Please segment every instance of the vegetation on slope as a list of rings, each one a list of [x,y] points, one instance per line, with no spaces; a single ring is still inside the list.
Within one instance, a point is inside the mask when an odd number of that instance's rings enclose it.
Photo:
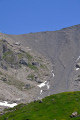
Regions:
[[[0,120],[80,120],[80,117],[79,116],[74,118],[71,118],[70,116],[73,112],[77,111],[79,115],[80,113],[80,92],[68,92],[64,93],[61,93],[49,96],[43,99],[42,102],[38,101],[32,102],[29,104],[24,104],[26,105],[22,104],[17,106],[11,109],[6,110],[8,111],[8,112],[2,116],[1,115]]]

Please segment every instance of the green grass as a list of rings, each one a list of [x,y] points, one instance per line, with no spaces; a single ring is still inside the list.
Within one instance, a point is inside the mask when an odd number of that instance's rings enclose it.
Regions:
[[[29,74],[27,78],[33,80],[34,80],[35,75],[33,74]]]
[[[30,62],[33,58],[33,56],[32,56],[27,52],[26,52],[26,56]]]
[[[44,69],[47,69],[48,70],[47,66],[43,64],[41,64],[40,67]]]
[[[25,53],[18,53],[18,58],[20,59],[24,57],[26,57],[30,62],[33,58],[33,56],[32,56],[27,52],[23,52]]]
[[[36,70],[39,69],[35,66],[31,64],[28,64],[28,67],[31,69]]]
[[[24,55],[20,53],[18,53],[18,59],[22,59]]]
[[[0,75],[4,75],[3,74],[0,70]]]
[[[0,120],[6,120],[7,117],[8,119],[9,120],[80,120],[80,117],[72,118],[70,118],[70,116],[72,113],[73,112],[77,111],[79,115],[80,113],[80,92],[65,92],[67,93],[63,93],[57,94],[44,98],[42,103],[39,103],[39,101],[30,103],[31,104],[19,105],[17,106],[12,109],[10,109],[7,111],[9,112],[4,115],[0,117]],[[13,110],[12,111],[12,112],[9,111]]]
[[[4,75],[6,76],[3,76],[3,78],[7,77],[8,78],[7,81],[4,82],[8,84],[8,85],[12,85],[21,90],[23,90],[23,88],[25,85],[25,83],[14,78],[14,77],[8,75]]]
[[[13,64],[15,60],[14,55],[12,51],[8,51],[3,54],[3,59],[7,62],[12,64],[12,62]]]

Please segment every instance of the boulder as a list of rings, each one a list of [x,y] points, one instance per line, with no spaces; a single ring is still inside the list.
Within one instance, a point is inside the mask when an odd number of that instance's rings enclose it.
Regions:
[[[38,101],[36,100],[33,101],[34,103]]]
[[[24,49],[20,48],[19,47],[19,51],[25,53]]]
[[[76,66],[76,68],[80,68],[80,63],[77,63]]]
[[[8,81],[7,80],[6,78],[2,77],[1,76],[1,80],[4,82]]]
[[[7,50],[7,45],[5,44],[3,44],[2,48],[3,46],[3,52],[4,54]]]
[[[77,112],[73,112],[71,116],[70,115],[71,118],[79,116],[78,115],[78,113]]]
[[[39,103],[42,103],[44,101],[40,100],[39,99]]]
[[[34,77],[35,81],[38,83],[42,83],[42,82],[37,75],[35,76]]]
[[[1,65],[2,69],[7,70],[8,70],[7,66],[3,63],[1,63]]]
[[[78,78],[74,81],[80,81],[80,78]]]
[[[42,81],[38,79],[34,80],[38,83],[42,83]]]
[[[32,62],[32,65],[36,66],[40,66],[40,63],[38,62]]]
[[[27,58],[23,58],[18,62],[21,64],[28,66],[28,59]]]
[[[38,79],[38,76],[36,76],[34,77],[35,81]]]
[[[30,89],[31,87],[31,85],[30,84],[26,84],[25,87],[25,89]]]
[[[4,70],[8,70],[7,66],[3,66],[3,68]]]

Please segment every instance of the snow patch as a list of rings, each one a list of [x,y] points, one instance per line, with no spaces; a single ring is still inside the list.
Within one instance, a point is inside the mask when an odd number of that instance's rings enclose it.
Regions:
[[[38,85],[37,86],[41,88],[45,86],[47,81],[44,82]]]
[[[9,105],[7,101],[3,101],[5,102],[0,102],[0,106],[3,106],[12,108],[17,105],[16,103],[10,104]]]
[[[51,72],[54,78],[55,75],[53,71],[53,69]]]
[[[50,87],[49,82],[46,81],[38,85],[37,86],[41,88],[45,86],[47,86],[47,89],[51,88]],[[42,91],[42,90],[41,89],[41,91]]]
[[[55,76],[54,73],[52,73],[53,77]]]
[[[76,62],[80,59],[80,55],[76,60]]]
[[[43,90],[42,91],[41,89],[40,94],[42,94]]]
[[[51,88],[50,87],[49,82],[46,83],[47,89]]]
[[[77,72],[80,68],[76,68],[76,70]]]

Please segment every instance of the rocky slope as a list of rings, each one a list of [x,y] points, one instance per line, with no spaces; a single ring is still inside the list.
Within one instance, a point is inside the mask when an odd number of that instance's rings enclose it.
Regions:
[[[7,37],[4,36],[6,35],[1,34],[0,37],[1,37],[0,40],[0,105],[2,104],[1,102],[6,101],[11,104],[15,102],[18,104],[19,103],[29,102],[36,99],[39,99],[40,95],[40,87],[39,89],[38,85],[44,82],[45,80],[47,84],[47,80],[48,81],[51,74],[50,72],[51,66],[49,62],[41,55],[36,53],[31,50],[29,52],[29,48],[26,48],[20,44],[20,42],[11,41],[11,39]],[[47,88],[46,89],[47,91]]]
[[[0,76],[1,80],[0,81],[1,82],[0,87],[0,99],[3,100],[14,100],[14,101],[18,100],[18,102],[28,101],[28,102],[34,99],[39,99],[51,94],[57,93],[65,91],[76,91],[80,90],[80,25],[76,25],[71,27],[62,29],[57,31],[50,31],[35,33],[26,34],[22,35],[14,35],[0,34],[0,62],[1,75]]]

